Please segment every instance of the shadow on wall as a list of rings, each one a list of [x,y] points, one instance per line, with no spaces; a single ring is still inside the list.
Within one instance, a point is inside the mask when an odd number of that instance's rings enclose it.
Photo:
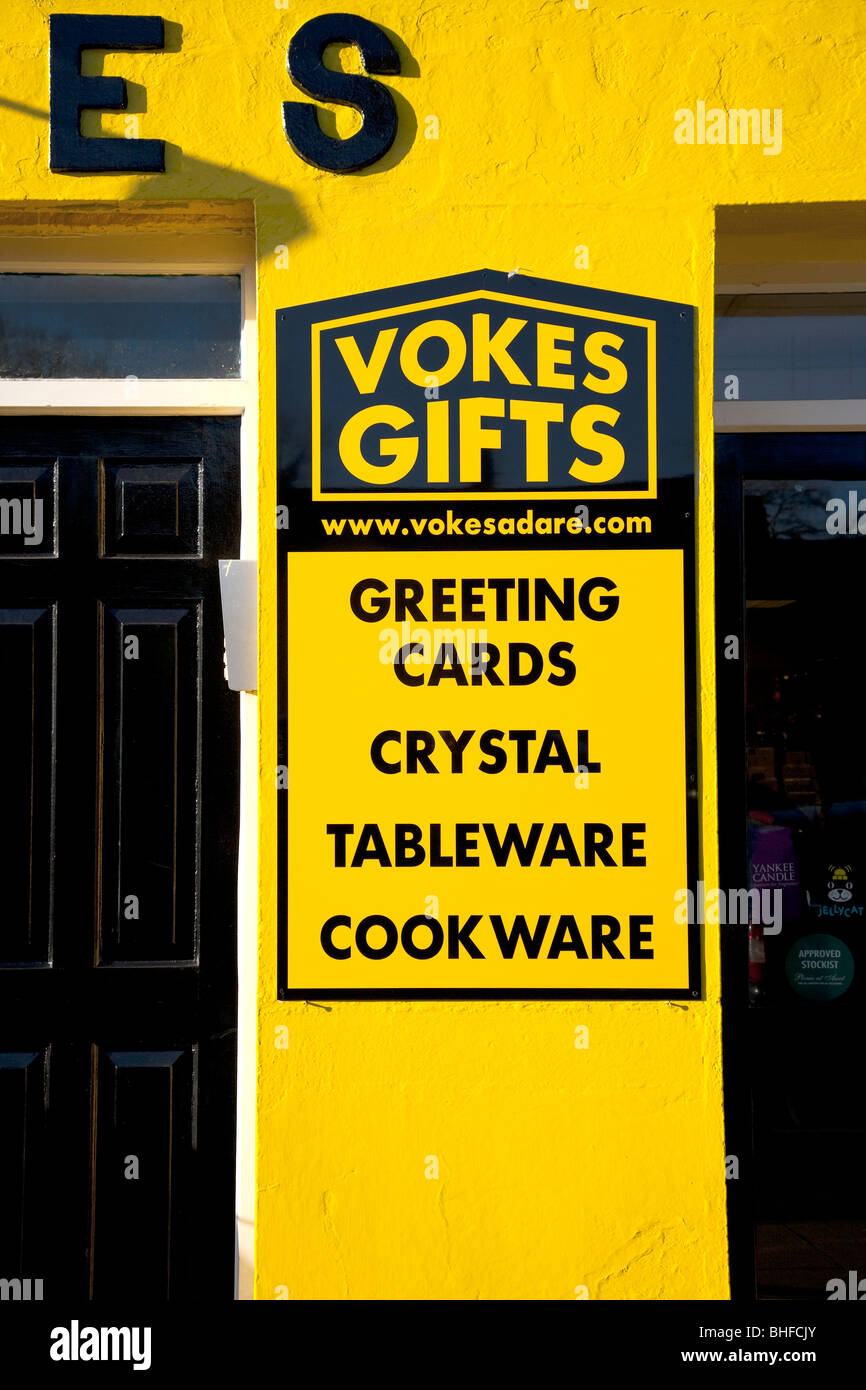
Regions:
[[[266,199],[273,205],[282,203],[287,240],[297,240],[309,227],[294,197],[288,188],[245,171],[184,155],[179,146],[163,140],[165,151],[165,172],[142,175],[126,191],[123,201],[165,200],[174,197],[179,201],[250,201]],[[129,178],[135,176],[106,172],[57,173],[57,180],[102,179],[106,181],[106,200],[111,201],[112,184],[119,178]],[[0,107],[49,123],[49,112],[0,96]],[[145,89],[138,84],[128,82],[129,100],[126,115],[138,115],[146,110]],[[85,113],[82,123],[83,133],[91,136],[98,133],[99,112]],[[286,145],[289,158],[296,158]],[[39,199],[33,199],[33,207],[38,207]]]
[[[162,198],[167,196],[190,197],[190,183],[195,187],[194,199],[262,200],[283,204],[287,241],[296,240],[309,228],[289,188],[246,171],[184,155],[180,146],[164,140],[165,172],[141,176],[126,194],[129,199]],[[403,96],[389,87],[398,112],[398,131],[393,146],[378,163],[340,178],[366,178],[392,169],[405,157],[417,136],[417,120],[413,108]],[[142,84],[126,79],[127,101],[124,116],[138,116],[147,113],[147,90]],[[419,66],[400,36],[380,25],[400,55],[402,77],[420,76]],[[49,112],[0,96],[0,107],[49,123]],[[275,103],[274,123],[286,154],[286,177],[290,179],[292,164],[300,159],[288,144],[282,126],[282,112],[279,103]],[[165,21],[165,53],[178,53],[182,46],[182,26],[177,22]],[[89,49],[84,55],[82,71],[88,76],[102,76],[105,53]],[[101,112],[93,110],[82,112],[82,135],[91,137],[101,135]],[[336,112],[315,102],[323,133],[337,138]],[[58,179],[117,178],[118,174],[85,172],[57,174]],[[305,98],[289,85],[285,100]],[[338,58],[332,62],[340,70]]]

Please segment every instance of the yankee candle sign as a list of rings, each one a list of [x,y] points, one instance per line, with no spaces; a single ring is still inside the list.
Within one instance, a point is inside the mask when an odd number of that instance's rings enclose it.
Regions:
[[[279,989],[281,998],[696,997],[700,987],[694,931],[675,920],[676,896],[694,877],[691,614],[693,575],[692,317],[687,307],[482,271],[278,313],[279,760]]]

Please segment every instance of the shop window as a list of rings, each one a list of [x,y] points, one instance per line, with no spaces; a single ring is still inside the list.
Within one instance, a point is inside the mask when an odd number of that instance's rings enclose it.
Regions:
[[[238,275],[2,273],[0,277],[0,379],[60,378],[225,379],[241,377],[242,278]]]
[[[715,400],[779,401],[788,400],[849,400],[866,398],[866,291],[839,293],[767,293],[719,294],[716,298],[714,394]]]
[[[738,965],[728,1000],[728,1025],[748,996],[747,1017],[738,1026],[741,1072],[749,1091],[750,1154],[748,1171],[755,1228],[757,1290],[760,1297],[826,1297],[827,1281],[861,1265],[866,1254],[862,1177],[866,1156],[866,1095],[852,1080],[851,1063],[861,1036],[866,986],[863,942],[866,847],[866,755],[862,738],[862,694],[856,648],[860,619],[866,523],[866,435],[861,431],[720,434],[715,453],[722,499],[731,499],[728,515],[739,520],[741,552],[728,535],[723,545],[735,553],[742,591],[725,557],[720,567],[720,606],[727,632],[735,600],[743,618],[742,674],[737,684],[743,719],[734,708],[734,676],[725,671],[721,734],[730,793],[741,785],[740,812],[727,800],[722,831],[729,873],[753,893],[747,943],[741,926],[729,927],[729,946]],[[737,866],[736,846],[747,851]]]

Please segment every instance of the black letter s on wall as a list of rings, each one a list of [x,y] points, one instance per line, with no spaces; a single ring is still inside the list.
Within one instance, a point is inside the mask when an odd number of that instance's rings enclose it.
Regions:
[[[293,150],[308,163],[333,172],[346,173],[365,168],[382,158],[395,140],[398,123],[396,107],[392,95],[385,87],[365,76],[334,71],[323,66],[324,49],[335,43],[353,44],[360,51],[366,72],[392,76],[400,72],[400,57],[386,34],[370,21],[354,15],[340,13],[316,17],[300,27],[288,46],[287,68],[293,83],[304,93],[319,100],[353,106],[361,112],[364,121],[360,130],[345,140],[326,135],[321,128],[315,108],[305,103],[286,102],[282,105],[285,133]]]

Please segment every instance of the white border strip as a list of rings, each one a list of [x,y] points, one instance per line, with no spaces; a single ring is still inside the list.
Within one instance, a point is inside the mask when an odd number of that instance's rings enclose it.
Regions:
[[[866,431],[866,400],[858,399],[848,400],[819,400],[759,401],[715,401],[714,406],[714,427],[717,432],[757,431],[766,432],[808,432],[836,430]]]
[[[193,414],[231,415],[243,413],[249,404],[250,387],[248,382],[240,379],[198,380],[145,380],[131,377],[124,379],[0,379],[0,413],[16,415],[57,413],[78,415]]]

